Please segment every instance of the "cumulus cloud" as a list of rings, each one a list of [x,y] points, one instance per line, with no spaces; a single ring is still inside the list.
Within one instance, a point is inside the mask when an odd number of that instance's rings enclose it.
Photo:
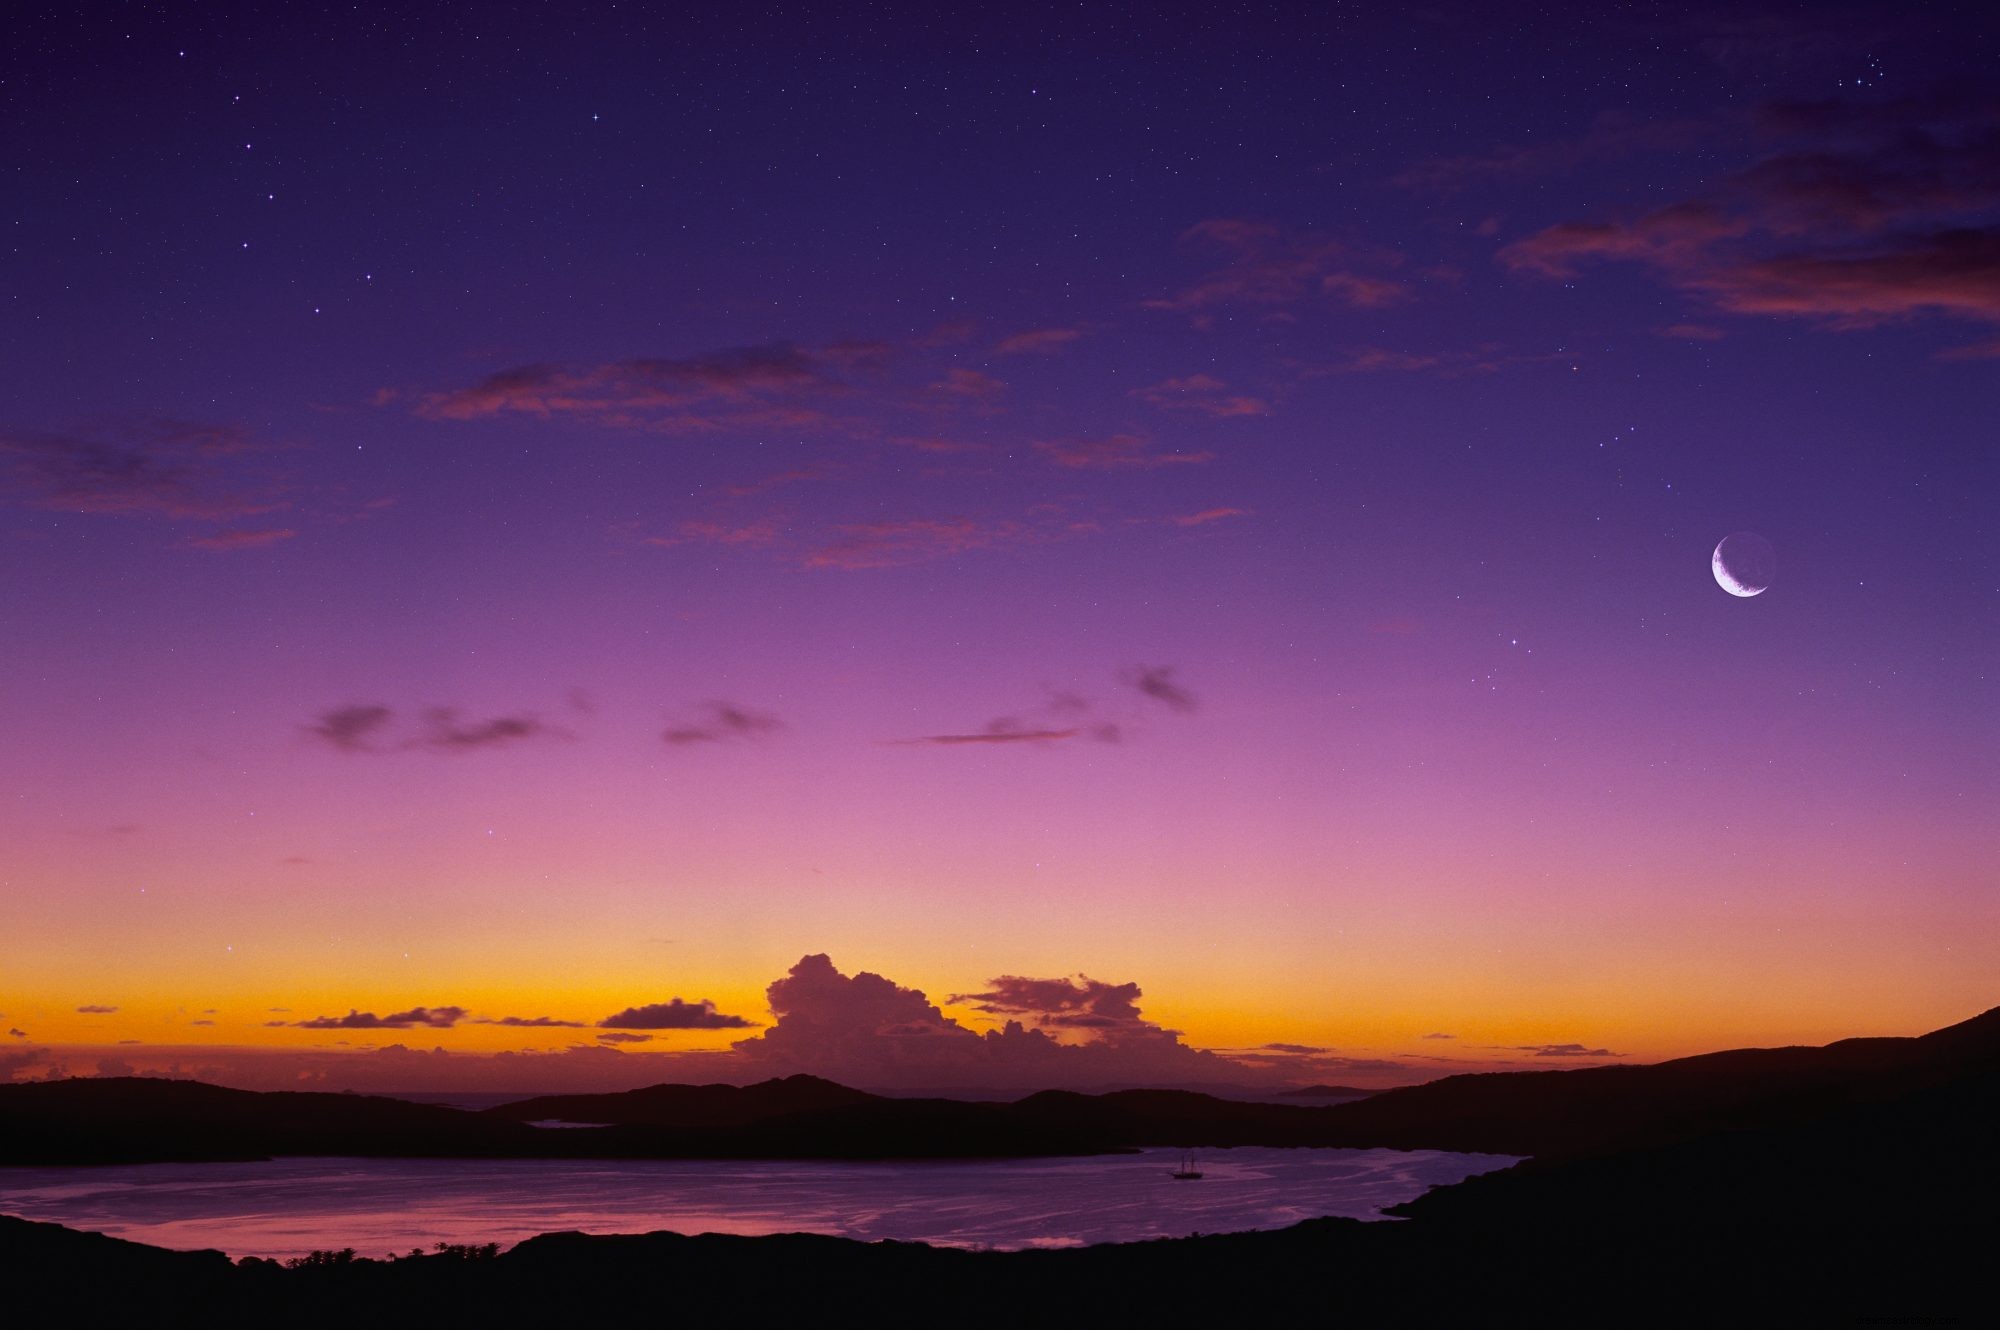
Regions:
[[[730,702],[717,700],[705,705],[703,719],[671,726],[663,732],[662,739],[669,744],[680,745],[764,737],[782,730],[785,726],[777,717]]]
[[[633,1044],[650,1042],[655,1037],[649,1034],[641,1034],[612,1031],[595,1035],[596,1039],[606,1044]]]
[[[991,981],[989,992],[954,995],[948,1001],[991,1014],[1028,1018],[1041,1027],[1117,1030],[1143,1025],[1136,1003],[1141,994],[1137,983],[1114,985],[1079,975],[1075,978],[1039,979],[1004,975]]]
[[[758,1023],[739,1016],[719,1012],[712,1000],[704,999],[691,1004],[676,996],[667,1002],[630,1007],[596,1022],[599,1028],[633,1030],[693,1029],[733,1029],[754,1028]]]
[[[331,1030],[382,1029],[421,1027],[451,1028],[467,1016],[467,1010],[458,1006],[419,1007],[382,1016],[351,1009],[344,1017],[323,1016],[295,1023],[298,1028]]]
[[[18,1074],[37,1064],[46,1050],[40,1049],[23,1049],[18,1051],[0,1052],[0,1083],[10,1082],[16,1079]]]
[[[737,1056],[772,1075],[803,1071],[862,1086],[972,1086],[1035,1088],[1251,1080],[1259,1074],[1241,1064],[1183,1044],[1179,1034],[1142,1019],[1137,1008],[1138,987],[1080,978],[1044,980],[1004,975],[967,1000],[996,1014],[1012,1014],[999,1029],[978,1033],[946,1016],[923,992],[869,972],[843,975],[824,954],[806,956],[767,991],[775,1023],[757,1037],[735,1042]]]
[[[104,1058],[97,1061],[96,1070],[99,1077],[109,1078],[134,1076],[136,1072],[132,1064],[122,1059],[114,1058]]]

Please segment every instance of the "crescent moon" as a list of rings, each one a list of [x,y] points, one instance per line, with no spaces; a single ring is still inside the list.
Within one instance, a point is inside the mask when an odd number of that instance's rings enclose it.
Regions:
[[[1725,537],[1715,548],[1711,561],[1713,574],[1719,586],[1733,596],[1745,598],[1753,597],[1768,589],[1768,584],[1746,583],[1735,576],[1728,567],[1723,552],[1729,538]]]

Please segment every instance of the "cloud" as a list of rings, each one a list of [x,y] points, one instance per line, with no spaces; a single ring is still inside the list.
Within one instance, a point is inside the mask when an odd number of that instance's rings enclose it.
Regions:
[[[762,548],[775,544],[781,533],[781,524],[775,516],[744,521],[721,521],[694,519],[682,521],[674,529],[675,535],[644,537],[643,544],[669,548],[692,543],[713,544],[728,547]]]
[[[1003,393],[1007,386],[1004,382],[983,372],[963,367],[950,368],[944,378],[930,385],[928,391],[934,395],[980,402],[990,401]]]
[[[757,480],[725,487],[723,492],[730,497],[739,498],[751,497],[781,488],[822,479],[834,474],[837,468],[831,463],[823,462],[795,467],[767,475]]]
[[[1202,510],[1196,513],[1170,516],[1167,521],[1173,525],[1181,527],[1195,527],[1232,518],[1251,515],[1249,510],[1236,507],[1218,507]]]
[[[1120,1030],[1144,1025],[1136,1003],[1142,992],[1136,983],[1114,985],[1079,975],[1074,978],[1040,979],[1004,975],[989,981],[989,991],[951,996],[952,1005],[966,1005],[990,1014],[1030,1018],[1036,1026],[1099,1030]]]
[[[295,1023],[298,1028],[315,1029],[395,1029],[415,1027],[451,1028],[467,1016],[466,1009],[457,1006],[419,1007],[379,1017],[372,1013],[362,1013],[352,1009],[346,1016],[336,1017],[323,1016]]]
[[[216,1022],[212,1019],[207,1018],[193,1019],[190,1024],[194,1026],[214,1026]]]
[[[1174,666],[1134,666],[1123,676],[1126,682],[1143,694],[1179,712],[1190,713],[1198,709],[1199,704],[1197,698],[1173,679]]]
[[[30,1036],[26,1032],[18,1028],[10,1028],[7,1033],[12,1037],[19,1039],[26,1039]]]
[[[288,508],[281,483],[246,469],[245,455],[272,451],[238,428],[156,421],[93,437],[58,432],[0,431],[0,483],[23,499],[43,508],[87,514],[148,516],[179,522],[228,522]]]
[[[1421,1037],[1425,1040],[1449,1040],[1457,1038],[1454,1034],[1438,1032],[1436,1033],[1427,1033]]]
[[[814,349],[776,343],[726,349],[679,358],[638,358],[587,366],[531,364],[500,371],[470,387],[422,396],[415,411],[432,420],[467,421],[514,415],[545,419],[569,417],[615,426],[681,432],[701,432],[731,427],[760,426],[802,428],[824,423],[823,402],[848,390],[843,372],[877,363],[887,350],[878,344],[844,343]]]
[[[586,1028],[587,1022],[565,1020],[544,1016],[529,1018],[512,1015],[498,1018],[480,1018],[471,1022],[477,1024],[488,1024],[512,1027],[553,1027]]]
[[[1030,727],[1013,718],[1001,718],[992,722],[982,731],[963,734],[945,734],[891,741],[900,745],[927,745],[946,746],[1008,744],[1019,743],[1040,744],[1076,738],[1085,731],[1078,727],[1059,729]]]
[[[1865,329],[1927,316],[2000,323],[2000,101],[1931,98],[1881,103],[1821,103],[1765,108],[1765,126],[1787,138],[1785,145],[1691,197],[1626,220],[1564,222],[1502,248],[1499,262],[1517,273],[1570,280],[1594,263],[1632,261],[1722,313],[1807,320],[1834,331]]]
[[[644,1043],[652,1041],[654,1036],[647,1034],[641,1034],[613,1031],[595,1035],[596,1039],[606,1044],[629,1044]]]
[[[1180,237],[1185,245],[1221,251],[1227,258],[1223,266],[1170,296],[1144,301],[1146,308],[1194,314],[1201,323],[1217,308],[1242,305],[1276,308],[1314,299],[1360,308],[1377,309],[1400,301],[1407,293],[1398,282],[1356,269],[1394,264],[1393,255],[1362,255],[1339,241],[1303,233],[1291,235],[1266,222],[1221,218],[1198,223]]]
[[[824,954],[806,956],[767,991],[775,1023],[758,1036],[734,1043],[736,1056],[770,1075],[804,1071],[861,1086],[1036,1088],[1254,1080],[1271,1074],[1183,1044],[1178,1033],[1144,1020],[1136,1006],[1137,984],[1110,984],[1086,978],[1046,980],[1004,975],[963,1000],[996,1014],[1014,1013],[1000,1029],[978,1033],[948,1017],[921,992],[866,971],[844,976]]]
[[[17,1073],[24,1071],[36,1064],[47,1050],[37,1048],[6,1052],[0,1052],[0,1083],[14,1082]]]
[[[1119,433],[1105,438],[1039,441],[1034,444],[1035,449],[1056,465],[1072,469],[1109,471],[1133,469],[1154,469],[1166,466],[1200,464],[1214,460],[1213,452],[1155,451],[1149,438],[1139,434]]]
[[[807,567],[855,570],[892,567],[955,555],[1022,537],[1026,530],[1019,522],[983,523],[968,518],[883,520],[839,525],[839,537],[809,552],[803,561]]]
[[[1681,322],[1658,329],[1658,335],[1672,339],[1709,342],[1723,340],[1727,335],[1724,330],[1710,325],[1685,322]]]
[[[999,355],[1050,354],[1058,351],[1082,336],[1081,329],[1058,327],[1026,331],[1008,336],[994,346],[994,352]]]
[[[675,996],[667,1002],[627,1008],[597,1022],[599,1028],[634,1030],[691,1029],[733,1029],[754,1028],[758,1023],[735,1015],[720,1013],[711,1000],[703,999],[696,1003],[688,1003]]]
[[[1369,345],[1350,347],[1334,360],[1298,366],[1303,377],[1310,378],[1355,374],[1399,373],[1433,373],[1446,377],[1496,373],[1510,367],[1556,363],[1574,363],[1576,356],[1568,352],[1513,352],[1498,343],[1484,343],[1468,348],[1419,352],[1409,352]]]
[[[1401,172],[1393,182],[1405,188],[1449,192],[1488,182],[1512,182],[1575,172],[1584,167],[1624,160],[1646,153],[1679,152],[1694,147],[1718,129],[1712,122],[1692,119],[1670,120],[1636,117],[1627,112],[1613,111],[1601,114],[1581,136],[1534,144],[1505,145],[1485,152],[1424,160]]]
[[[432,708],[425,712],[419,733],[387,747],[377,742],[395,719],[394,710],[382,704],[354,704],[323,712],[316,724],[305,727],[305,732],[345,752],[380,753],[396,748],[447,753],[459,753],[511,745],[528,739],[571,736],[531,715],[501,716],[479,721],[463,721],[455,708]]]
[[[1288,1055],[1307,1056],[1318,1056],[1332,1052],[1328,1048],[1288,1043],[1274,1043],[1261,1044],[1255,1051],[1266,1052]]]
[[[265,547],[297,537],[298,531],[287,528],[266,528],[229,530],[190,538],[185,543],[188,547],[211,552],[228,552]]]
[[[706,720],[671,726],[661,734],[664,741],[674,746],[735,739],[749,739],[767,736],[783,730],[785,725],[777,717],[725,701],[713,701],[705,705]]]
[[[1229,392],[1226,383],[1207,374],[1195,374],[1181,378],[1170,378],[1149,386],[1133,390],[1131,395],[1161,409],[1192,412],[1220,419],[1265,415],[1269,412],[1269,405],[1261,399]]]
[[[1593,1049],[1577,1043],[1510,1046],[1510,1051],[1528,1052],[1537,1057],[1550,1058],[1593,1057],[1621,1057],[1625,1055],[1601,1048]]]
[[[2000,226],[1937,231],[1920,235],[1899,236],[1879,244],[1832,251],[1787,254],[1720,266],[1685,276],[1685,283],[1730,313],[1810,318],[1836,330],[1863,329],[1928,313],[2000,322]]]
[[[425,713],[426,733],[410,741],[408,746],[447,752],[461,752],[507,745],[521,740],[554,735],[562,733],[531,716],[503,716],[475,722],[461,722],[454,708],[434,708]]]
[[[106,1078],[127,1077],[135,1076],[135,1069],[131,1063],[117,1058],[104,1058],[98,1060],[96,1064],[97,1076]]]
[[[118,1011],[120,1007],[113,1005],[101,1005],[91,1004],[77,1007],[76,1011],[81,1014],[112,1014]]]
[[[306,732],[348,752],[379,752],[370,741],[394,718],[390,707],[378,704],[354,704],[323,712],[316,724],[306,727]]]

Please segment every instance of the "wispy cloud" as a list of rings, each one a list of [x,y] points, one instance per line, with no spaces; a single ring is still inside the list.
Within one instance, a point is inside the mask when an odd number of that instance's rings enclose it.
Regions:
[[[264,528],[228,530],[190,538],[185,542],[188,547],[206,551],[223,553],[249,549],[263,548],[297,537],[298,531],[290,528]]]
[[[1191,713],[1199,708],[1198,699],[1174,679],[1175,667],[1139,665],[1129,670],[1122,676],[1128,684],[1144,695],[1178,712]]]
[[[1860,330],[1931,314],[1989,323],[2000,322],[2000,101],[1916,97],[1887,103],[1829,102],[1765,108],[1762,120],[1784,145],[1693,196],[1622,219],[1563,222],[1503,247],[1498,259],[1514,273],[1571,280],[1595,262],[1632,262],[1648,267],[1669,283],[1725,313],[1809,320],[1829,330]]]
[[[1136,433],[1121,433],[1101,438],[1038,441],[1033,447],[1056,465],[1070,469],[1107,471],[1155,469],[1168,466],[1201,464],[1213,460],[1214,454],[1208,451],[1156,450],[1150,438]]]
[[[671,725],[662,733],[662,739],[670,745],[687,745],[737,739],[752,739],[774,734],[784,729],[784,724],[777,717],[730,702],[717,700],[706,704],[702,720]]]
[[[1288,232],[1271,223],[1237,218],[1216,218],[1197,223],[1181,236],[1185,246],[1223,254],[1225,262],[1201,279],[1168,296],[1144,301],[1147,308],[1187,313],[1203,323],[1216,309],[1231,306],[1261,307],[1270,310],[1316,300],[1369,310],[1394,304],[1407,296],[1403,285],[1379,273],[1396,262],[1395,255],[1362,252],[1344,242],[1308,233]]]
[[[1021,332],[1006,337],[994,346],[994,353],[1000,355],[1049,354],[1059,351],[1081,337],[1082,330],[1072,327],[1052,327]]]
[[[305,727],[306,732],[343,751],[352,752],[380,752],[374,741],[392,721],[394,713],[389,707],[378,704],[353,704],[332,709],[323,713],[314,724]]]
[[[1249,510],[1237,507],[1215,507],[1189,514],[1173,515],[1166,519],[1172,525],[1186,528],[1206,525],[1216,522],[1250,515]]]
[[[813,348],[775,343],[725,349],[683,357],[648,357],[591,365],[530,364],[499,371],[469,387],[421,396],[416,414],[434,420],[467,421],[512,416],[580,418],[615,426],[693,433],[744,425],[807,426],[824,423],[824,401],[848,391],[847,373],[879,363],[888,350],[879,344],[843,343]]]
[[[1167,410],[1191,412],[1219,419],[1267,415],[1271,407],[1263,399],[1230,391],[1226,383],[1210,375],[1198,373],[1180,378],[1170,378],[1149,386],[1133,390],[1131,395],[1153,406]]]
[[[156,420],[96,435],[0,429],[0,490],[43,508],[85,514],[143,516],[184,523],[229,523],[286,509],[292,504],[285,483],[258,465],[280,450],[260,442],[241,428]],[[189,547],[217,551],[257,547],[283,537],[246,541],[263,533],[237,530],[201,533],[185,542]]]
[[[566,732],[531,715],[498,716],[482,720],[464,720],[456,708],[434,707],[423,713],[416,732],[392,743],[386,742],[393,728],[396,712],[384,704],[352,704],[325,711],[315,722],[303,728],[306,734],[344,752],[377,754],[400,750],[425,750],[440,753],[462,753],[508,746],[532,739],[570,737]]]

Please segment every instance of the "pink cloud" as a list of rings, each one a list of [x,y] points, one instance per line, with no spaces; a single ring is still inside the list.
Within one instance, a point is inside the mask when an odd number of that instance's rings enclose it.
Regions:
[[[999,355],[1046,354],[1056,352],[1076,340],[1083,334],[1077,328],[1047,328],[1016,333],[1003,339],[995,345],[994,352]]]
[[[1155,451],[1146,436],[1122,433],[1098,439],[1040,441],[1033,446],[1056,465],[1073,469],[1100,470],[1151,469],[1174,465],[1200,464],[1213,460],[1213,452]]]

